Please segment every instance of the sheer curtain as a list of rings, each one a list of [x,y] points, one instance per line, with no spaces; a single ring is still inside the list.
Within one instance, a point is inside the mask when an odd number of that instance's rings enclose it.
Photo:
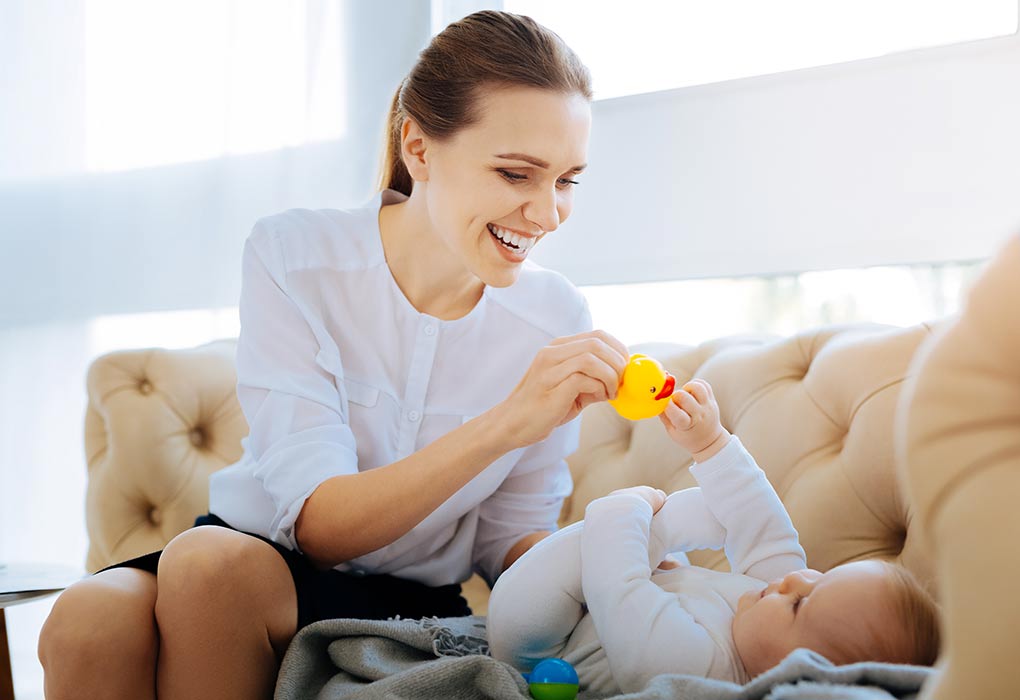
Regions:
[[[237,333],[236,307],[242,242],[256,218],[292,207],[345,207],[359,204],[372,196],[385,114],[394,90],[429,38],[437,9],[419,0],[388,0],[384,3],[334,0],[0,0],[0,349],[0,562],[49,562],[83,566],[86,545],[84,525],[85,460],[82,443],[86,368],[98,354],[127,347],[186,347]],[[41,698],[40,670],[34,656],[38,630],[53,598],[7,609],[17,697]]]

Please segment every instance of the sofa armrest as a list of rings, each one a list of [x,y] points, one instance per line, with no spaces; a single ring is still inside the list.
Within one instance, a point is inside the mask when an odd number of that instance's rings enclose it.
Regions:
[[[240,442],[249,430],[236,398],[234,360],[236,341],[229,339],[186,350],[151,349],[120,351],[101,356],[91,364],[87,378],[88,404],[85,419],[85,449],[89,475],[86,494],[86,522],[90,543],[85,567],[90,571],[162,548],[174,536],[192,525],[195,517],[208,509],[208,479],[211,473],[240,459],[242,451]]]
[[[1013,238],[978,279],[958,320],[946,327],[917,353],[915,377],[905,392],[899,416],[899,450],[902,475],[913,500],[920,531],[926,533],[925,544],[934,560],[943,604],[943,677],[924,694],[933,698],[1016,698],[1020,688],[1020,635],[1020,606],[1016,601],[1016,586],[1020,576],[1020,509],[1016,508],[1020,485],[1020,317],[1015,306],[1020,298],[1020,239]]]

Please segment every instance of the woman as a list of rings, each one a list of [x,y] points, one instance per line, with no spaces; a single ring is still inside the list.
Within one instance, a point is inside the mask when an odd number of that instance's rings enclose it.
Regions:
[[[591,93],[587,70],[557,36],[527,18],[495,11],[468,16],[437,35],[398,90],[391,111],[381,191],[366,208],[344,212],[293,210],[259,221],[245,244],[237,358],[239,399],[250,427],[242,460],[210,479],[210,513],[159,551],[104,571],[69,588],[57,601],[39,639],[47,697],[269,698],[287,644],[302,625],[332,617],[446,616],[470,614],[458,587],[475,569],[491,581],[552,528],[571,483],[564,459],[577,444],[576,416],[585,405],[614,396],[628,350],[608,334],[592,330],[584,298],[563,278],[525,261],[529,250],[570,215],[575,175],[585,168]]]

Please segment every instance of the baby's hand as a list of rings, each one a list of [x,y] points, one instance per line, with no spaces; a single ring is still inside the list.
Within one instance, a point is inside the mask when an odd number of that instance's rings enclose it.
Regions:
[[[678,444],[688,450],[697,462],[703,462],[718,452],[728,443],[730,435],[721,425],[718,405],[716,401],[710,385],[702,379],[693,379],[672,395],[670,404],[659,417],[671,438]]]
[[[667,496],[664,491],[648,486],[643,485],[614,490],[608,495],[629,494],[633,494],[638,496],[648,502],[651,507],[653,514],[659,511],[665,502]]]

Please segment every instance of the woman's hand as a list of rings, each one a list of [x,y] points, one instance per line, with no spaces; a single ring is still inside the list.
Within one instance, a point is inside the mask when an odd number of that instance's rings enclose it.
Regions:
[[[625,345],[604,331],[595,330],[589,332],[555,339],[539,351],[523,377],[509,396],[494,409],[499,415],[500,425],[514,443],[513,447],[527,446],[544,440],[555,428],[573,419],[589,404],[615,397],[629,354]]]
[[[696,461],[701,462],[712,456],[728,443],[730,435],[721,425],[719,408],[710,385],[705,380],[693,379],[671,396],[670,404],[659,417],[669,435],[675,442],[689,451]]]

